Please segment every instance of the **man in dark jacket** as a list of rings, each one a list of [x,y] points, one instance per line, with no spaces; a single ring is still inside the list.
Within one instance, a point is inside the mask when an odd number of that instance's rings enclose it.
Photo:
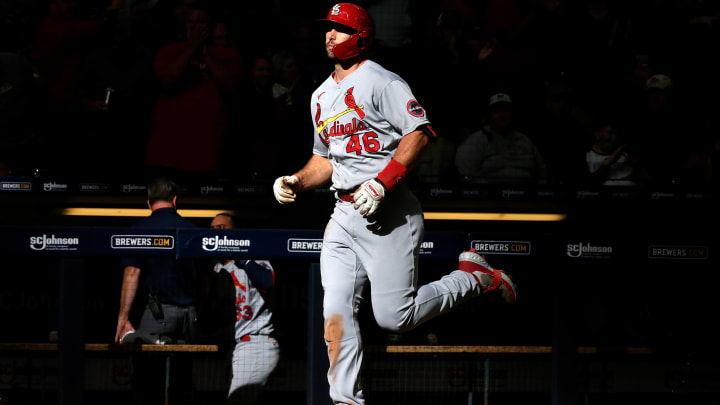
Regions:
[[[177,259],[173,257],[150,257],[143,258],[131,258],[123,259],[122,263],[125,267],[121,293],[121,297],[115,341],[120,343],[126,335],[136,331],[130,320],[131,309],[139,288],[143,291],[147,289],[147,302],[138,329],[144,333],[159,337],[164,336],[176,341],[193,342],[196,319],[194,284],[195,270],[194,263],[189,259]],[[192,222],[180,216],[176,211],[177,185],[168,179],[160,178],[148,185],[148,206],[152,212],[150,216],[142,219],[135,224],[134,228],[158,229],[177,228],[196,228]],[[139,286],[141,272],[146,272],[143,286]]]

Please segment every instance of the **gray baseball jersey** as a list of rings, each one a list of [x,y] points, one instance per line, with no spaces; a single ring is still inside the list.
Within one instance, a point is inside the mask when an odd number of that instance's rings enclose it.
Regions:
[[[225,269],[232,277],[236,293],[235,307],[236,311],[235,336],[238,342],[244,335],[271,335],[273,331],[272,314],[265,301],[261,293],[253,286],[252,282],[245,271],[237,266],[234,260],[227,264],[217,263],[213,269],[217,272]],[[269,261],[261,260],[254,261],[272,272],[274,271]]]
[[[224,270],[231,274],[236,293],[235,305],[236,311],[235,331],[236,343],[233,351],[232,364],[232,379],[228,393],[229,397],[240,387],[252,385],[264,385],[268,378],[279,362],[279,347],[277,342],[271,335],[273,331],[272,314],[261,293],[253,285],[245,270],[238,267],[235,262],[231,260],[228,264],[217,263],[213,269],[217,272]],[[274,271],[269,261],[257,260],[255,262],[272,272]]]
[[[405,182],[400,182],[384,199],[378,211],[373,216],[365,217],[351,203],[338,198],[334,211],[325,231],[320,261],[323,290],[323,311],[330,364],[328,375],[331,397],[335,403],[364,404],[360,376],[363,356],[361,336],[357,315],[366,283],[372,282],[372,306],[376,321],[383,328],[394,331],[409,330],[437,315],[448,311],[456,304],[480,293],[480,288],[469,273],[457,270],[439,280],[423,286],[417,287],[418,255],[424,232],[422,207]],[[397,75],[386,70],[376,63],[367,60],[338,84],[332,75],[312,94],[311,107],[315,128],[314,153],[328,159],[332,166],[332,187],[336,190],[352,190],[384,169],[396,152],[402,137],[429,123],[425,111],[415,99],[408,85]]]
[[[333,168],[332,181],[334,190],[351,190],[367,180],[375,177],[388,163],[393,156],[402,137],[412,132],[422,125],[429,123],[425,111],[416,100],[406,82],[396,74],[389,71],[372,61],[366,60],[360,67],[337,84],[332,74],[312,95],[311,106],[316,134],[313,153],[329,159]]]

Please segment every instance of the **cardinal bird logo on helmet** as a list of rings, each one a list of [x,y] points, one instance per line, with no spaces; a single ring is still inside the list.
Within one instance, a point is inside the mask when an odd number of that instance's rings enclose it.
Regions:
[[[365,115],[364,111],[362,111],[361,107],[358,106],[354,98],[353,93],[354,87],[350,88],[349,88],[345,94],[345,104],[350,108],[354,110],[358,115],[360,119],[364,119]]]

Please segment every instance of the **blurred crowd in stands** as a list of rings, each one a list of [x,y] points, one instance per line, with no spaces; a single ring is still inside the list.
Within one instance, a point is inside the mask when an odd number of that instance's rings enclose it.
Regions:
[[[587,185],[673,185],[708,188],[717,184],[720,98],[720,2],[705,0],[463,0],[415,1],[378,0],[357,2],[367,8],[376,22],[376,45],[370,58],[405,78],[426,110],[440,139],[431,145],[410,180],[441,184],[473,183]],[[176,178],[232,179],[263,182],[302,166],[313,145],[309,95],[333,70],[324,53],[324,34],[313,21],[324,16],[332,2],[191,0],[0,0],[0,174],[20,175],[37,172],[56,175],[119,176],[171,175]]]

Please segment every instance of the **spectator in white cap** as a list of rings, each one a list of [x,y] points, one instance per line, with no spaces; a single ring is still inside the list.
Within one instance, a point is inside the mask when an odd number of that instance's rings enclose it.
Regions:
[[[672,88],[672,80],[667,76],[663,74],[655,74],[646,80],[647,98],[647,108],[650,110],[664,110],[670,107],[670,104],[672,96],[671,92]]]
[[[487,122],[478,130],[461,142],[456,151],[455,164],[459,174],[468,182],[479,183],[519,183],[534,184],[545,180],[547,176],[546,166],[540,153],[529,137],[516,130],[513,125],[513,101],[510,95],[503,93],[496,93],[489,98]]]
[[[667,76],[663,74],[655,74],[649,78],[646,82],[646,89],[657,89],[664,90],[670,88],[672,85],[672,80]]]

